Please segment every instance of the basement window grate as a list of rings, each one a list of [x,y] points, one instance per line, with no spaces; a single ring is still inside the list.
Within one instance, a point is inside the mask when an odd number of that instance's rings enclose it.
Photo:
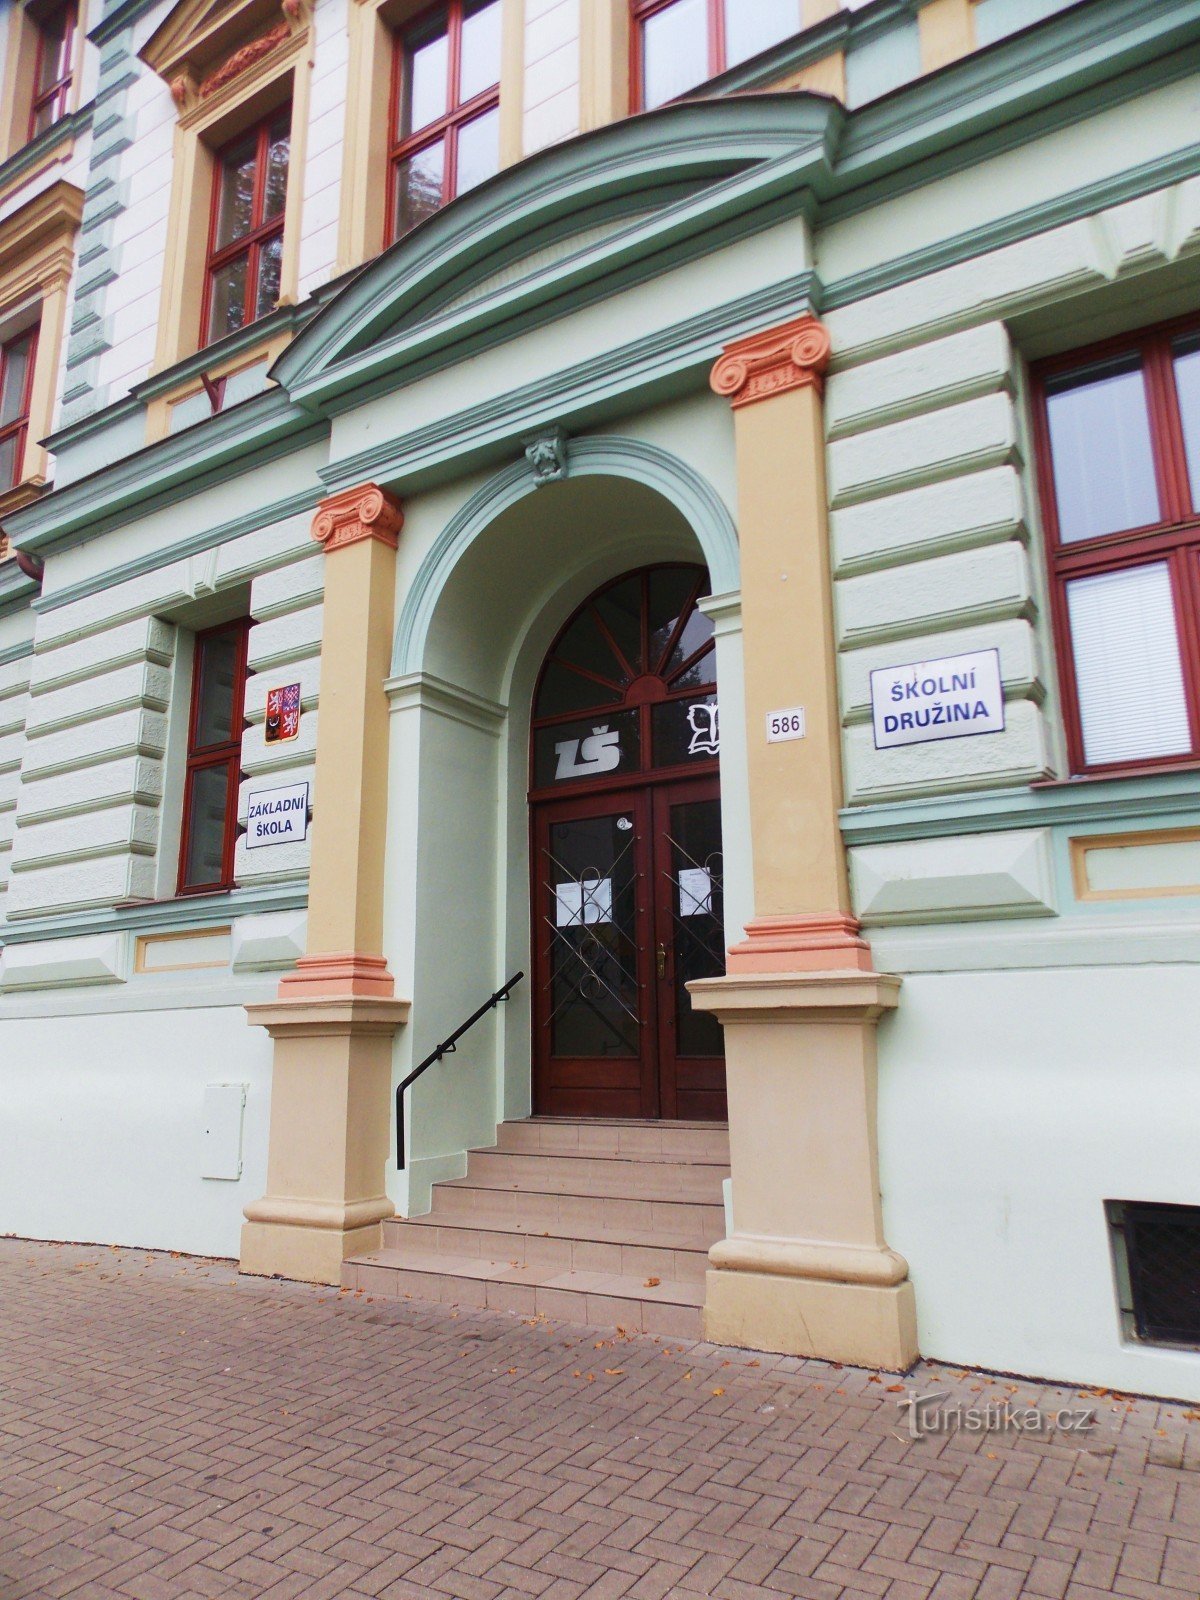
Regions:
[[[1106,1204],[1113,1234],[1119,1298],[1127,1333],[1143,1342],[1200,1348],[1200,1208],[1158,1203],[1120,1201]]]

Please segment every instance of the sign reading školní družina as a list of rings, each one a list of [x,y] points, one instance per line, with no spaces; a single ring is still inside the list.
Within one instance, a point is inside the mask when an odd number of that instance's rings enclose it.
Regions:
[[[1004,700],[998,649],[992,649],[873,670],[870,675],[875,746],[880,749],[1003,731],[1005,726]]]
[[[250,848],[303,841],[306,836],[308,820],[309,783],[299,783],[250,792],[247,803],[246,846]]]

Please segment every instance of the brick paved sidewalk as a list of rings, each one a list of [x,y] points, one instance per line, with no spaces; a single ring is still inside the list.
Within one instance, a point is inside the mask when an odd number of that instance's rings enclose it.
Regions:
[[[600,1342],[595,1330],[236,1278],[227,1262],[1,1240],[0,1595],[5,1600],[187,1600],[201,1596],[494,1600],[505,1595],[549,1600],[801,1596],[816,1600],[1010,1600],[1021,1595],[1085,1600],[1195,1600],[1200,1594],[1200,1424],[1180,1406],[1093,1397],[1100,1424],[1085,1440],[955,1432],[909,1442],[888,1376],[646,1338]],[[1080,1404],[1077,1392],[923,1366],[911,1381],[968,1405],[1009,1400],[1053,1409]]]

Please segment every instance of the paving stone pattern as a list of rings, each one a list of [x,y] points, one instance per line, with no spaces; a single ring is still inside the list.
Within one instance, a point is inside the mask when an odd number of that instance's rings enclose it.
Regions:
[[[953,1430],[914,1442],[907,1438],[890,1376],[641,1335],[626,1338],[510,1314],[238,1278],[231,1264],[121,1250],[0,1241],[0,1597],[4,1600],[185,1600],[210,1596],[462,1600],[692,1597],[923,1600],[1196,1600],[1200,1593],[1200,1415],[1183,1405],[1121,1399],[923,1364],[907,1381],[920,1392],[946,1391],[948,1404],[1095,1405],[1099,1425],[1083,1439]]]

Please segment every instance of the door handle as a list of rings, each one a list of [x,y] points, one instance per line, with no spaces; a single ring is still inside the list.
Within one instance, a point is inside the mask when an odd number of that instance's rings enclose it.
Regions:
[[[664,943],[659,942],[656,947],[656,964],[657,976],[660,980],[665,978],[666,973],[667,951]]]

